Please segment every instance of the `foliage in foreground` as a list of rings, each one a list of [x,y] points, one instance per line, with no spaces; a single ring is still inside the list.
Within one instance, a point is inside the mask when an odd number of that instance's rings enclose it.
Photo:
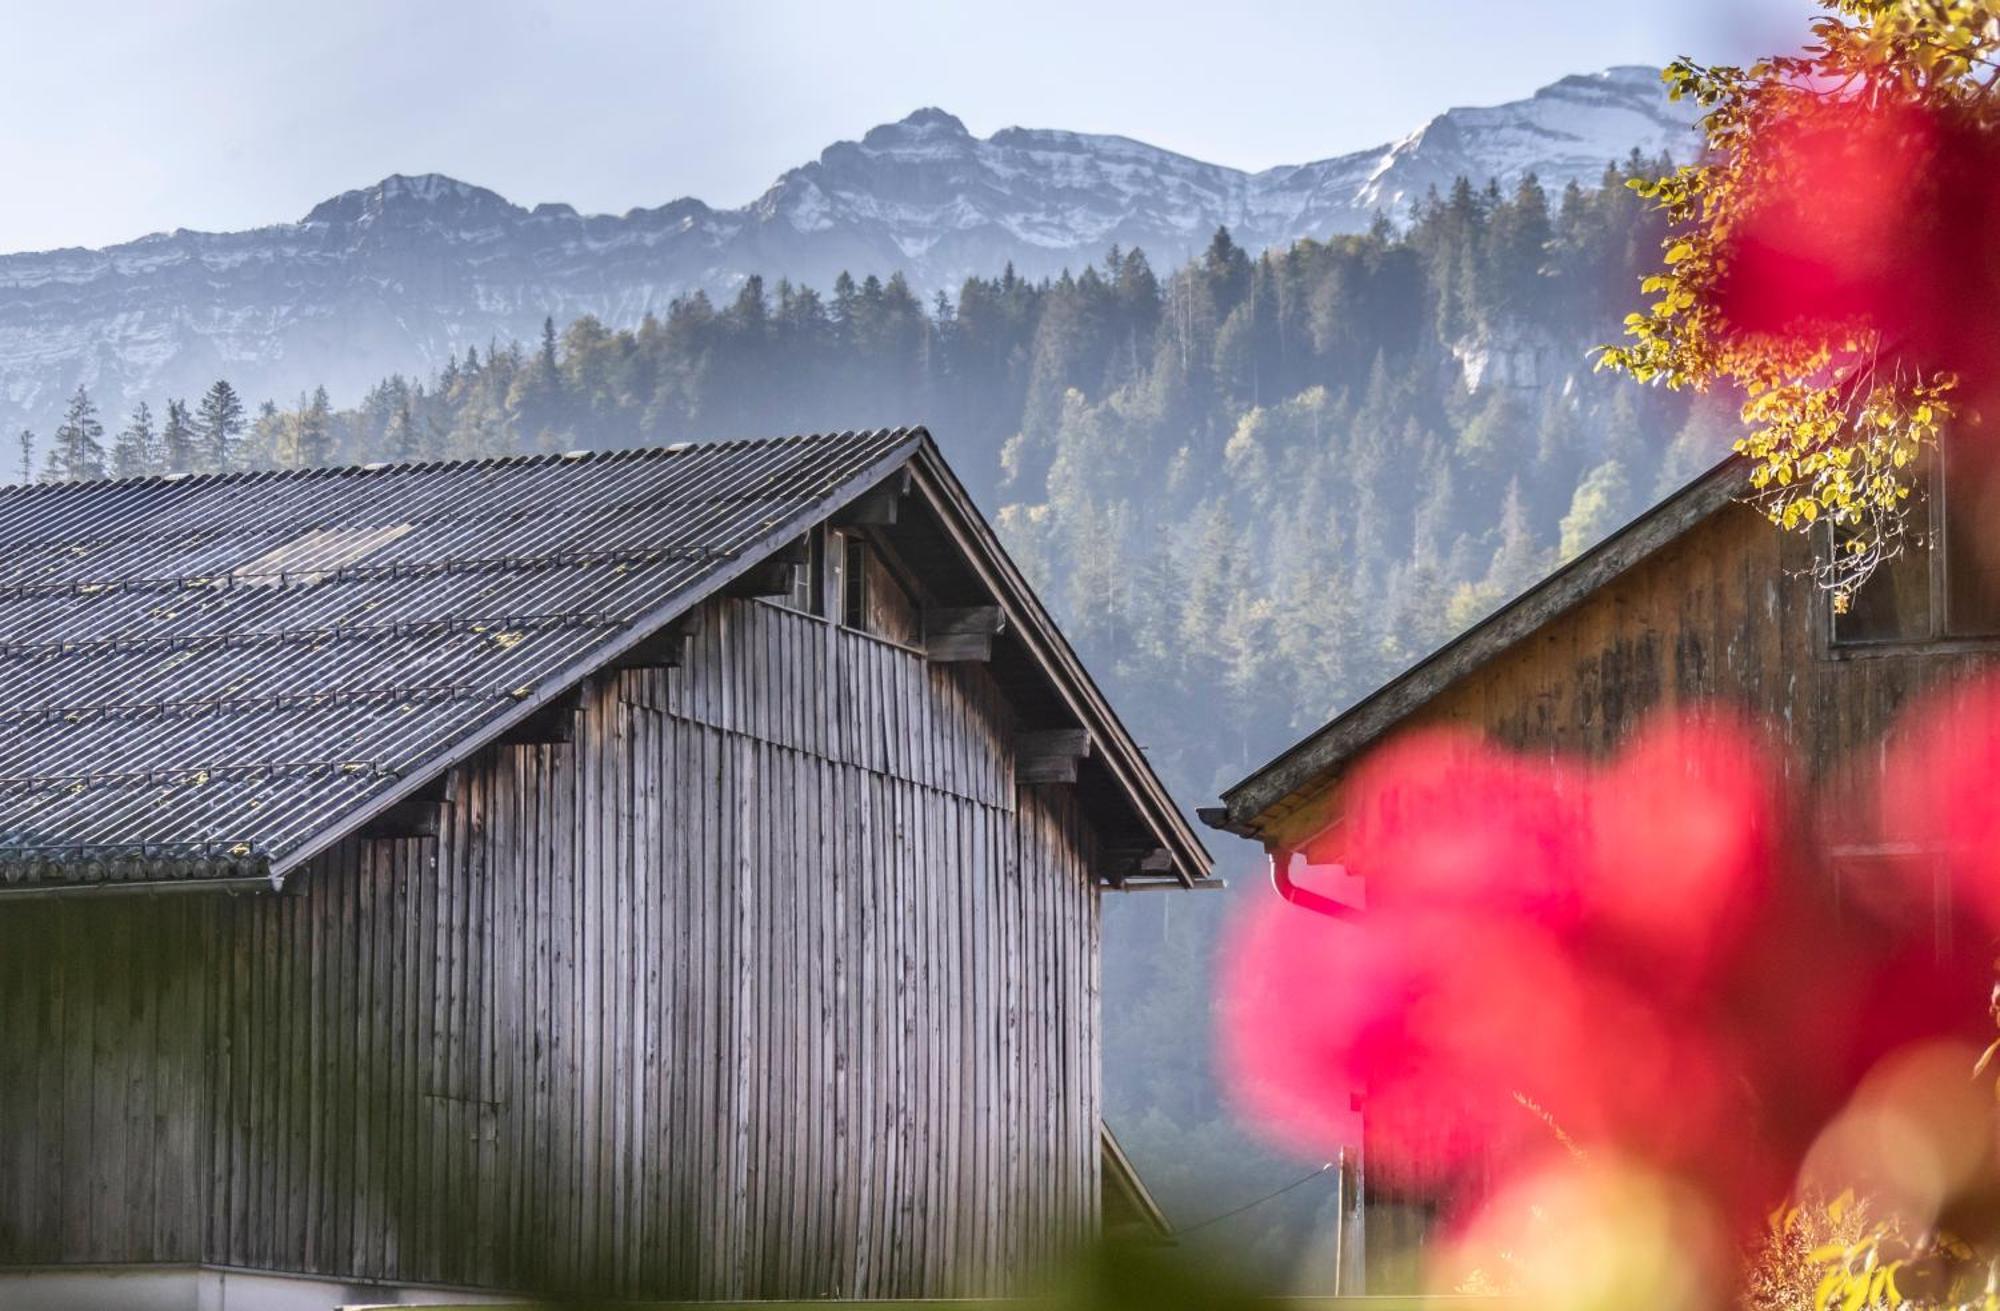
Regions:
[[[1676,61],[1664,74],[1673,96],[1699,102],[1709,154],[1702,161],[1634,186],[1670,220],[1661,267],[1641,283],[1651,305],[1627,318],[1628,343],[1602,352],[1602,365],[1675,388],[1723,385],[1742,394],[1746,431],[1736,446],[1751,464],[1756,503],[1784,530],[1808,532],[1831,520],[1841,546],[1816,571],[1838,607],[1906,542],[1916,469],[1956,412],[1970,418],[2000,361],[1990,324],[1996,191],[2000,6],[1989,0],[1822,0],[1829,10],[1801,55],[1768,58],[1746,69]]]

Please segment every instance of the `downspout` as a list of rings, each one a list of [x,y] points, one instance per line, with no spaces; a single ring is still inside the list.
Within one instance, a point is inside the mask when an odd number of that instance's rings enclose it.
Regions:
[[[1338,1296],[1366,1290],[1366,1253],[1362,1195],[1363,1183],[1363,1153],[1343,1146],[1340,1150],[1334,1228],[1334,1293]],[[1296,907],[1334,919],[1355,922],[1362,918],[1361,909],[1298,885],[1291,876],[1291,867],[1296,851],[1277,844],[1267,848],[1272,886],[1279,896]],[[1362,1098],[1355,1094],[1350,1103],[1357,1112],[1362,1110]]]
[[[1350,920],[1359,919],[1360,912],[1358,908],[1298,885],[1292,879],[1290,869],[1296,852],[1282,846],[1274,846],[1268,849],[1271,883],[1278,895],[1288,902],[1303,909],[1332,918]]]

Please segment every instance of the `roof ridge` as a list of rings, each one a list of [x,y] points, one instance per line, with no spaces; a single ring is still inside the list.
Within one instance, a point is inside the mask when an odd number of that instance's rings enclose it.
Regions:
[[[593,463],[666,457],[700,451],[738,450],[751,447],[863,441],[890,441],[904,439],[926,430],[921,424],[753,437],[688,440],[660,444],[595,450],[587,448],[560,452],[522,452],[474,458],[392,461],[271,469],[254,469],[42,482],[0,484],[0,496],[28,494],[61,494],[81,488],[133,488],[164,484],[192,486],[273,482],[289,479],[328,479],[368,475],[475,468],[524,468],[540,464]]]

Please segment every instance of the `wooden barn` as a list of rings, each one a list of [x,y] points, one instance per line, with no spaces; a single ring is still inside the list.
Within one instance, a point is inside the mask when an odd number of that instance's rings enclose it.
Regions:
[[[1098,1231],[1105,1179],[1143,1194],[1100,1118],[1099,892],[1208,884],[1203,848],[921,429],[476,462],[0,489],[0,1305],[274,1307],[422,1298],[429,1289],[721,1298],[914,1296],[991,1290]]]
[[[1857,592],[1850,612],[1840,615],[1810,575],[1815,552],[1833,549],[1830,538],[1782,534],[1749,504],[1745,465],[1731,460],[1710,471],[1235,785],[1202,819],[1212,826],[1257,840],[1268,850],[1275,890],[1307,909],[1346,915],[1338,884],[1309,874],[1318,840],[1340,824],[1342,779],[1367,749],[1403,728],[1444,724],[1466,727],[1525,751],[1606,756],[1651,712],[1678,703],[1718,701],[1740,707],[1772,725],[1808,782],[1838,784],[1841,770],[1867,756],[1913,695],[1992,664],[2000,650],[2000,570],[1980,542],[1983,478],[1952,478],[1948,458],[1929,470],[1918,543]],[[1404,1292],[1408,1253],[1425,1227],[1424,1210],[1377,1200],[1366,1207],[1365,1282],[1370,1289]],[[1864,895],[1877,910],[1895,880],[1884,878],[1886,860],[1929,859],[1924,853],[1857,845],[1828,852],[1835,884],[1829,896]],[[1949,888],[1937,878],[1934,906],[1902,906],[1901,912],[1947,933]]]

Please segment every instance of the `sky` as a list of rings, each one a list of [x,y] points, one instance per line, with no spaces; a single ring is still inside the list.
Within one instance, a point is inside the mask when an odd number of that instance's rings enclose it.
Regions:
[[[619,212],[692,194],[719,206],[750,201],[782,171],[925,104],[949,109],[981,136],[1011,124],[1119,133],[1214,162],[1252,169],[1331,156],[1398,138],[1446,107],[1517,99],[1565,74],[1686,55],[1727,62],[1798,45],[1814,7],[1808,0],[1214,0],[876,0],[344,0],[295,5],[287,0],[59,0],[10,14],[0,56],[8,113],[0,144],[0,252],[99,245],[178,227],[224,230],[296,220],[321,199],[394,173],[444,172],[527,204],[562,200],[586,212]]]

